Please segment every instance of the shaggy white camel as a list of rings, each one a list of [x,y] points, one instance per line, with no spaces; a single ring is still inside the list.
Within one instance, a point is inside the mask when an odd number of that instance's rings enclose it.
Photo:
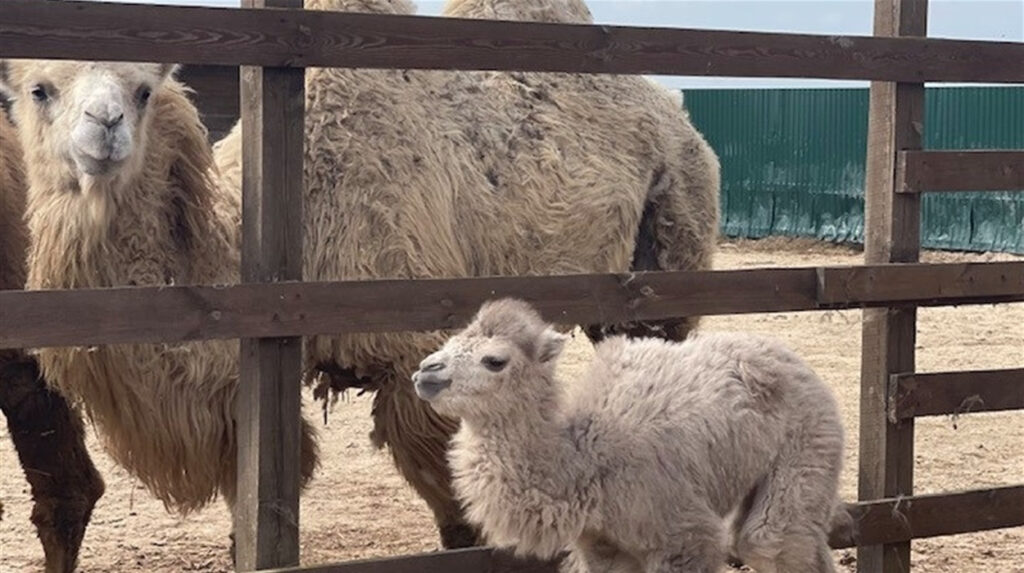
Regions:
[[[308,239],[303,278],[317,281],[380,278],[411,278],[706,269],[710,264],[718,220],[719,163],[671,92],[641,77],[491,72],[462,73],[395,70],[310,69],[306,77],[305,235]],[[397,467],[433,510],[446,548],[477,543],[453,495],[444,454],[457,422],[438,415],[419,400],[405,382],[421,356],[438,347],[444,332],[311,336],[305,348],[311,378],[336,391],[354,387],[375,390],[373,441],[389,446]],[[445,6],[444,16],[565,21],[591,21],[584,3],[565,0],[458,0]],[[681,339],[697,322],[693,318],[654,324],[587,325],[587,334],[597,340],[607,331]],[[241,131],[238,126],[214,147],[217,166],[236,194],[241,190]],[[414,7],[404,0],[307,0],[305,8],[410,13]]]
[[[833,572],[827,538],[832,522],[847,518],[836,494],[843,453],[843,429],[833,393],[798,356],[775,341],[758,336],[728,333],[702,333],[678,343],[654,339],[607,338],[596,346],[594,360],[575,386],[565,387],[554,380],[555,365],[567,337],[546,324],[530,305],[512,298],[486,303],[467,327],[424,360],[412,378],[417,394],[441,414],[462,419],[450,452],[455,488],[471,522],[480,525],[488,542],[546,559],[569,547],[577,571],[712,572],[723,566],[729,549],[760,573]],[[732,532],[726,521],[734,513]]]

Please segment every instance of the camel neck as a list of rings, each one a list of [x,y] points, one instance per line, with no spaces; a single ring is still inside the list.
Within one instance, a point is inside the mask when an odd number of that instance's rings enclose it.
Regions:
[[[553,556],[579,535],[600,505],[600,494],[594,461],[577,447],[571,427],[551,404],[540,404],[531,400],[531,407],[507,411],[486,421],[463,421],[463,428],[457,436],[453,454],[456,487],[467,495],[474,512],[491,531],[503,531],[508,538],[517,539],[518,550],[545,558]],[[539,515],[544,516],[545,528],[537,529]]]
[[[528,406],[508,409],[485,420],[463,420],[464,425],[485,445],[486,450],[498,456],[507,464],[514,464],[535,479],[567,484],[582,478],[579,452],[572,438],[569,427],[560,413],[557,395],[553,393],[540,400],[531,400]]]

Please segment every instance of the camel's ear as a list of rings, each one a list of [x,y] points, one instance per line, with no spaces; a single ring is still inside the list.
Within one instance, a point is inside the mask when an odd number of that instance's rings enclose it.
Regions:
[[[555,359],[560,355],[564,348],[569,336],[558,332],[550,327],[544,331],[540,338],[537,359],[543,363],[549,362]]]
[[[180,69],[180,64],[173,63],[161,63],[159,69],[159,73],[162,80],[174,77]]]

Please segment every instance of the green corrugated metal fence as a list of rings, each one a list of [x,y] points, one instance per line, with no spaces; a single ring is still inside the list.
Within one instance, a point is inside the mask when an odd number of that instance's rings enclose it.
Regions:
[[[704,133],[722,161],[722,232],[728,236],[756,238],[772,235],[808,236],[830,241],[862,243],[863,239],[863,195],[868,107],[868,89],[792,89],[742,90],[686,90],[683,100],[698,128]],[[1024,87],[951,87],[926,90],[925,149],[1024,149]],[[931,248],[1024,253],[1024,193],[981,193],[926,194],[922,209],[922,244]]]

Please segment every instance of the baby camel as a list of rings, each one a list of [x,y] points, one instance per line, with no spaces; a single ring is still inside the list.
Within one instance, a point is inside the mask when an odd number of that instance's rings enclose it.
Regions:
[[[471,523],[478,524],[491,544],[547,559],[568,548],[568,565],[579,572],[712,572],[721,569],[730,551],[760,573],[814,573],[835,571],[826,541],[832,522],[849,518],[836,496],[845,440],[836,402],[830,390],[796,354],[770,338],[728,333],[698,333],[679,343],[613,336],[595,346],[595,358],[577,385],[555,383],[555,364],[567,340],[524,301],[506,299],[484,303],[470,325],[422,362],[413,377],[417,394],[441,414],[462,419],[449,456],[456,491]]]

